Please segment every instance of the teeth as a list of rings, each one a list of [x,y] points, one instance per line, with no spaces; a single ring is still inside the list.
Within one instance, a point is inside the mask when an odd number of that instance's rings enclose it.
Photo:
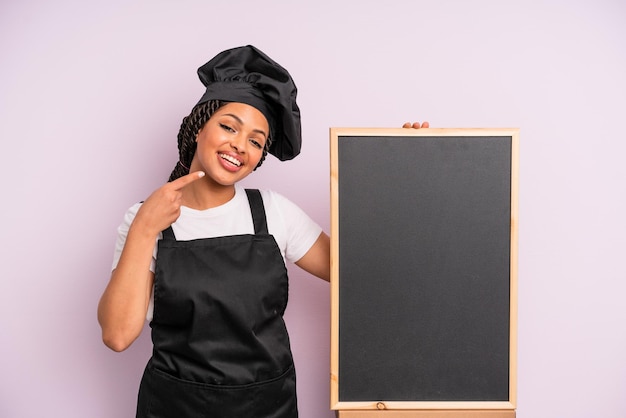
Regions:
[[[219,154],[220,157],[230,162],[238,167],[241,166],[241,162],[235,158],[229,155],[225,154]]]

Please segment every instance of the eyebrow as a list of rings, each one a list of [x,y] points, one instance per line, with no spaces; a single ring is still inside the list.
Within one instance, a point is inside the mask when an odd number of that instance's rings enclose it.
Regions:
[[[223,115],[225,116],[229,116],[233,118],[239,123],[243,125],[244,124],[243,120],[236,115],[235,114],[227,113]],[[261,134],[265,137],[266,141],[268,137],[268,134],[264,131],[261,129],[253,129],[253,132],[256,132]]]

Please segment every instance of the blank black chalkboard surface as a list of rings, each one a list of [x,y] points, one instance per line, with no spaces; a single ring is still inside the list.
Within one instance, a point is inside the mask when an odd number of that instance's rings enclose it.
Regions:
[[[331,276],[332,302],[331,406],[340,417],[390,417],[429,416],[514,417],[516,404],[517,225],[518,129],[387,129],[331,128]]]

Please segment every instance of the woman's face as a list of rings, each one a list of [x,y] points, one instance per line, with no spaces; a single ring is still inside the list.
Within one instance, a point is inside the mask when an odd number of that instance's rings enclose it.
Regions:
[[[241,180],[253,171],[258,164],[263,154],[263,150],[269,134],[269,125],[264,115],[254,107],[246,104],[232,102],[221,106],[210,118],[199,132],[197,136],[197,148],[191,164],[191,172],[201,170],[206,173],[206,179],[222,186],[230,186]]]

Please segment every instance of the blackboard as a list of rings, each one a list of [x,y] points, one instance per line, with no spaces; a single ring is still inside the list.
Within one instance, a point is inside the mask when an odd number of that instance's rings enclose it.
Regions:
[[[364,129],[332,128],[331,133],[331,198],[332,308],[331,409],[511,409],[515,408],[517,223],[517,169],[518,129]]]

